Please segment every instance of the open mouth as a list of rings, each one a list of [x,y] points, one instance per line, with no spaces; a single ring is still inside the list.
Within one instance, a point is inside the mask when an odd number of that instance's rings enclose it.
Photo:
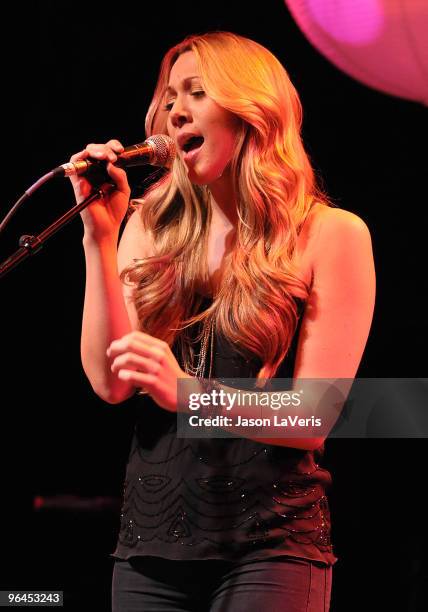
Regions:
[[[191,151],[201,147],[204,141],[204,137],[199,137],[194,136],[196,137],[191,137],[183,146],[183,151],[187,153]]]

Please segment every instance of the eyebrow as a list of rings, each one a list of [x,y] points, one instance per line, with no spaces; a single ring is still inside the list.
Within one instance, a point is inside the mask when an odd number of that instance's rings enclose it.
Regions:
[[[193,75],[195,76],[190,76],[182,80],[182,84],[186,84],[192,80],[195,79],[200,79],[201,77],[197,75]],[[175,92],[175,91],[169,84],[166,89],[166,93],[170,93]]]

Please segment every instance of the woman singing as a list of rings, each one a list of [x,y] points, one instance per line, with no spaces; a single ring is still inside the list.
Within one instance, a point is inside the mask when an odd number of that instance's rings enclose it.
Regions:
[[[134,201],[118,247],[119,229],[128,209],[130,191],[125,171],[113,164],[124,148],[118,140],[89,145],[70,160],[103,159],[115,188],[82,212],[87,276],[82,331],[82,365],[95,392],[107,402],[117,404],[136,394],[137,420],[126,475],[120,528],[113,578],[113,610],[117,612],[174,610],[322,612],[329,609],[332,565],[336,562],[330,539],[330,518],[326,492],[331,482],[330,473],[319,465],[324,449],[324,437],[251,439],[251,435],[210,439],[177,437],[177,381],[230,378],[354,379],[369,333],[374,304],[375,278],[370,233],[365,223],[355,214],[332,206],[318,187],[300,136],[302,116],[299,98],[283,66],[266,48],[251,40],[225,31],[189,37],[166,53],[146,120],[146,135],[167,134],[174,140],[178,152],[170,169],[139,199]],[[72,179],[77,199],[82,200],[92,188],[83,177]]]

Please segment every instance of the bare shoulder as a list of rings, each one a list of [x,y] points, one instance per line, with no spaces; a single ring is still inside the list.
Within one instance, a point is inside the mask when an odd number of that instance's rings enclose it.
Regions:
[[[308,286],[312,287],[316,273],[323,264],[332,265],[333,259],[340,260],[345,254],[349,255],[353,252],[355,262],[361,253],[363,258],[372,257],[370,232],[365,222],[357,215],[349,211],[340,208],[328,206],[322,202],[316,202],[309,211],[298,238],[294,257],[301,276]]]
[[[118,251],[118,264],[120,272],[129,265],[136,259],[143,259],[153,255],[153,242],[151,233],[145,229],[141,219],[141,207],[147,203],[144,199],[133,200],[133,205],[134,209],[128,218],[120,240]]]
[[[368,227],[364,220],[356,214],[344,209],[324,205],[319,209],[316,217],[316,221],[319,225],[319,228],[323,233],[328,232],[336,232],[340,230],[347,230],[356,232],[369,233]]]
[[[308,216],[306,232],[307,245],[313,264],[328,251],[335,249],[341,250],[345,248],[349,249],[356,243],[371,243],[371,238],[369,228],[363,219],[354,213],[344,209],[329,206],[321,203],[315,205]]]

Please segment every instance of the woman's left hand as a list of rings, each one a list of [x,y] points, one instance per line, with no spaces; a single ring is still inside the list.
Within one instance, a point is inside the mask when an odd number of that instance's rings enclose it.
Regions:
[[[141,388],[148,393],[159,406],[171,412],[177,412],[177,378],[192,378],[181,369],[175,357],[167,343],[155,337],[140,331],[134,331],[112,342],[107,350],[107,355],[111,362],[111,369],[121,380],[131,382],[137,388]]]

